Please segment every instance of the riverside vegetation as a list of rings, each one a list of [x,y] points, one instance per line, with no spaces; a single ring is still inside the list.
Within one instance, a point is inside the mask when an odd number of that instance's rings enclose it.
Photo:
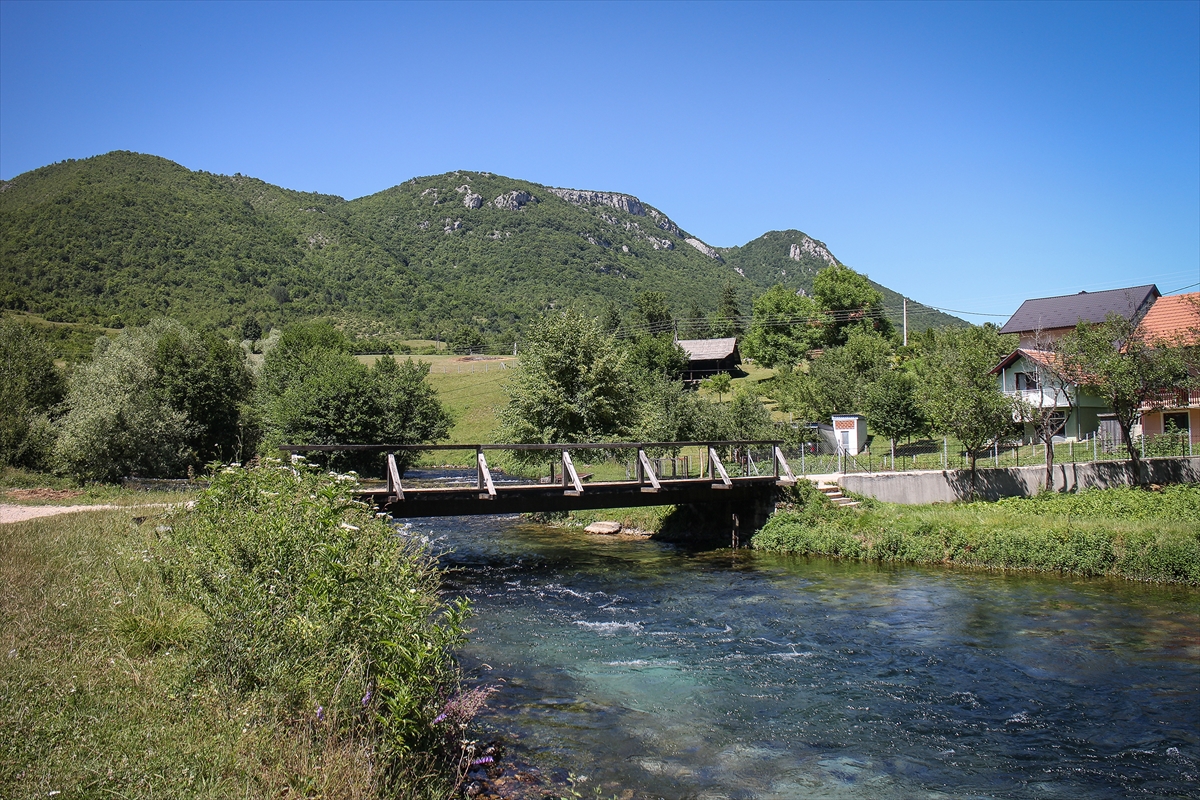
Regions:
[[[948,505],[904,506],[864,500],[862,507],[846,509],[833,506],[811,484],[800,483],[789,507],[775,514],[752,539],[752,547],[767,551],[896,563],[935,564],[998,570],[1027,570],[1085,577],[1113,577],[1141,581],[1200,586],[1200,484],[1167,486],[1156,492],[1133,488],[1092,489],[1075,494],[1044,493],[1035,497]]]
[[[7,665],[0,675],[0,783],[8,796],[165,794],[180,797],[338,796],[446,797],[477,755],[462,733],[488,690],[462,691],[453,659],[468,608],[441,595],[441,576],[423,542],[402,534],[350,496],[354,480],[291,464],[269,463],[253,468],[223,467],[192,507],[144,518],[125,511],[83,513],[22,523],[0,540],[0,567],[6,594],[0,612]]]

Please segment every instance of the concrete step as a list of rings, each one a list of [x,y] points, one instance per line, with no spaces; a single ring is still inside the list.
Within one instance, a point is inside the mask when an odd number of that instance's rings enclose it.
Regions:
[[[821,492],[835,505],[839,507],[854,507],[859,505],[860,503],[845,496],[842,492],[840,486],[825,484],[818,484],[817,488]]]

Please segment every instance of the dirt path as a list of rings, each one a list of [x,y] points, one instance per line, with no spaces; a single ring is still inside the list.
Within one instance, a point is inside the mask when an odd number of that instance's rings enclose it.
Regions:
[[[170,504],[116,505],[111,504],[89,505],[55,506],[33,506],[6,504],[0,503],[0,524],[20,522],[30,519],[67,513],[87,511],[122,509],[165,508]]]

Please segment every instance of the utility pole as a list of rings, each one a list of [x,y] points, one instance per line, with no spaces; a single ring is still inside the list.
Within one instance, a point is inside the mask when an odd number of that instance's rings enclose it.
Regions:
[[[903,302],[903,345],[908,346],[908,334],[907,311],[907,298],[902,298]]]

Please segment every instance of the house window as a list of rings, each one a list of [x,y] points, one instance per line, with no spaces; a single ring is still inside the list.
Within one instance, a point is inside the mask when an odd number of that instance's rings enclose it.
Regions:
[[[1189,416],[1187,412],[1177,412],[1173,413],[1163,413],[1163,428],[1164,432],[1170,431],[1173,425],[1176,431],[1181,432],[1185,432],[1189,431]]]
[[[1019,372],[1015,374],[1016,382],[1016,388],[1019,390],[1035,390],[1039,389],[1039,383],[1036,375],[1029,373]]]

